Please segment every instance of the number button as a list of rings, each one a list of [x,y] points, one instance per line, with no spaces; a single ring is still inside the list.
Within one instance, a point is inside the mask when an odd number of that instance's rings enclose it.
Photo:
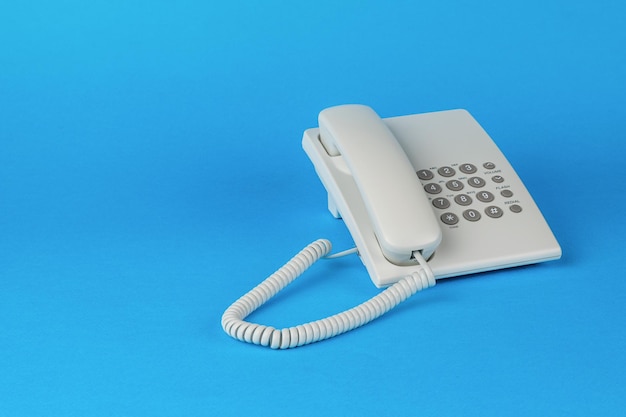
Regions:
[[[476,172],[477,172],[477,167],[472,164],[467,163],[463,164],[459,167],[460,171],[466,174],[472,174]]]
[[[446,177],[450,177],[454,176],[456,172],[455,171],[454,169],[448,166],[446,166],[439,168],[437,171],[440,175]]]
[[[478,188],[484,187],[486,183],[485,180],[479,177],[472,177],[468,180],[468,184],[473,187]]]
[[[419,179],[424,180],[430,180],[434,178],[434,177],[433,173],[430,170],[425,169],[417,171],[417,175]]]
[[[463,216],[466,220],[474,222],[480,220],[481,216],[480,212],[476,210],[472,209],[468,209],[463,212]]]
[[[427,193],[432,194],[437,194],[441,193],[442,189],[438,184],[434,183],[429,183],[424,186],[424,189]]]
[[[486,191],[482,191],[482,192],[477,193],[476,198],[482,202],[490,202],[494,200],[494,195],[491,193]]]
[[[495,206],[488,206],[485,210],[485,212],[489,217],[496,218],[502,217],[503,213],[503,212],[499,207]]]
[[[454,191],[459,191],[463,189],[464,187],[463,183],[459,181],[455,180],[451,180],[446,183],[446,187],[451,190]]]
[[[445,209],[449,207],[450,206],[450,202],[448,199],[444,198],[437,198],[432,201],[433,206],[439,209]]]
[[[467,206],[471,204],[472,202],[472,198],[465,194],[462,194],[455,196],[454,199],[456,203],[463,206]]]
[[[442,222],[448,225],[453,225],[457,224],[459,220],[458,216],[457,216],[453,213],[448,212],[441,215],[440,219],[441,217]]]

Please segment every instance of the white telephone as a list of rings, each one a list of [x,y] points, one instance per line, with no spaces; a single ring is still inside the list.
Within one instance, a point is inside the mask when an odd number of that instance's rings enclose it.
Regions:
[[[319,116],[319,128],[305,130],[302,144],[328,193],[328,208],[333,215],[344,220],[356,244],[356,250],[375,285],[388,288],[371,300],[343,313],[310,323],[281,330],[244,321],[244,318],[292,281],[314,262],[330,252],[330,242],[323,240],[312,243],[272,276],[233,304],[223,315],[222,324],[225,331],[239,340],[279,348],[294,347],[335,336],[373,320],[416,292],[434,285],[436,279],[558,259],[561,255],[561,248],[532,198],[510,164],[487,134],[467,111],[461,110],[446,111],[382,119],[370,108],[362,105],[344,105],[323,110]]]

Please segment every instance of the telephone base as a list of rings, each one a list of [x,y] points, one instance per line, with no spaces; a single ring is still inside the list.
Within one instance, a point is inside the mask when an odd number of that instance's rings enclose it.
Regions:
[[[428,263],[437,279],[559,259],[561,255],[561,249],[535,202],[513,168],[489,136],[466,110],[451,110],[382,119],[391,131],[406,154],[424,189],[414,192],[425,192],[442,232],[442,239]],[[360,191],[342,155],[330,155],[320,141],[318,127],[304,131],[303,146],[328,193],[328,208],[333,216],[344,220],[353,237],[362,261],[376,286],[385,287],[413,272],[414,266],[396,265],[385,258],[381,252],[370,217],[362,199]],[[388,178],[388,187],[394,187],[394,178]]]

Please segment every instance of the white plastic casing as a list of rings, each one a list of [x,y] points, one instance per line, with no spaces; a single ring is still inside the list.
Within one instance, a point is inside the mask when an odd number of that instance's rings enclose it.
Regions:
[[[458,171],[453,178],[466,184],[470,176],[459,171],[460,164],[472,164],[478,168],[476,175],[487,179],[485,186],[479,190],[466,186],[462,192],[475,199],[474,208],[482,213],[492,203],[502,207],[504,214],[497,219],[483,214],[481,220],[473,222],[462,218],[464,207],[456,205],[453,200],[455,193],[447,189],[445,184],[450,178],[434,178],[443,190],[438,196],[426,195],[430,208],[441,228],[442,238],[429,263],[437,279],[557,259],[561,256],[561,248],[532,198],[512,167],[491,139],[466,110],[446,111],[382,119],[406,155],[413,169],[413,176],[417,170],[426,169],[436,172],[438,168],[448,166]],[[304,131],[303,145],[328,193],[328,208],[334,216],[343,218],[352,235],[361,258],[375,286],[384,287],[415,271],[415,266],[398,264],[387,259],[381,251],[372,222],[361,192],[344,157],[331,149],[329,153],[320,140],[320,130],[315,128]],[[430,204],[435,197],[445,197],[453,202],[450,208],[441,211]],[[488,191],[497,197],[495,202],[487,203],[478,202],[475,196],[481,190]],[[460,218],[460,222],[449,226],[438,219],[447,211]],[[389,188],[398,184],[393,178],[382,176]],[[492,182],[490,178],[496,175],[503,176],[505,183]],[[514,194],[510,197],[504,197],[500,194],[505,188]],[[425,193],[417,180],[415,193]],[[509,208],[515,205],[522,208],[522,212],[514,212]],[[496,168],[488,169],[483,166],[488,161]]]

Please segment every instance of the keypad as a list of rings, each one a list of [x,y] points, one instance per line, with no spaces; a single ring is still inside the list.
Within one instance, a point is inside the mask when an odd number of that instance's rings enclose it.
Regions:
[[[463,163],[420,169],[416,173],[442,223],[449,226],[459,227],[464,222],[472,223],[501,218],[506,215],[514,215],[523,211],[523,207],[519,201],[513,200],[515,192],[507,182],[506,177],[499,170],[497,165],[489,160],[477,163]]]

